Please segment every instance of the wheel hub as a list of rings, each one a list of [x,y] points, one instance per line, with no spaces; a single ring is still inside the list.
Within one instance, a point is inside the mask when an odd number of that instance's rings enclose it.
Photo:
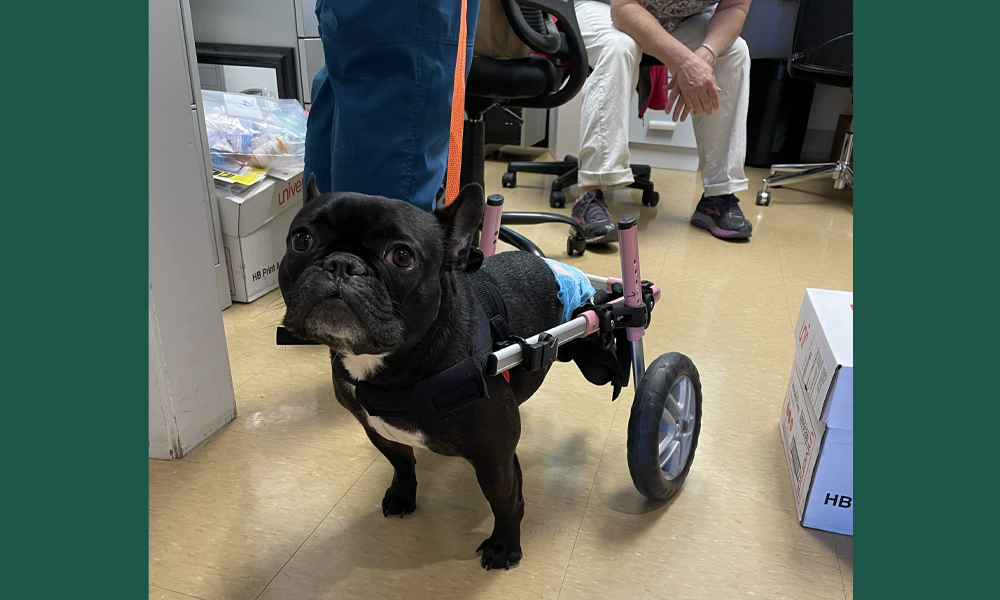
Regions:
[[[697,418],[695,392],[692,382],[687,376],[682,376],[675,381],[667,396],[664,410],[661,419],[659,437],[659,466],[666,480],[672,480],[682,473],[690,456],[694,430]]]

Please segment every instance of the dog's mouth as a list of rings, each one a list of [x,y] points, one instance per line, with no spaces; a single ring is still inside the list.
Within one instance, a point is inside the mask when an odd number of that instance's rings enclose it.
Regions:
[[[288,319],[286,314],[284,326],[297,335],[328,346],[337,351],[347,351],[366,354],[381,352],[398,344],[399,340],[388,339],[362,315],[363,310],[356,308],[339,294],[311,299],[295,311],[295,319]]]
[[[299,311],[300,318],[296,319],[299,330],[310,338],[324,343],[335,342],[339,343],[352,341],[362,337],[366,328],[361,318],[351,305],[340,297],[334,295],[313,300]]]

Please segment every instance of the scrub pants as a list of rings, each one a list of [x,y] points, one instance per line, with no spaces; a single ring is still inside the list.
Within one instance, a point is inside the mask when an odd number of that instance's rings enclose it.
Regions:
[[[616,187],[632,183],[628,142],[630,102],[638,81],[642,50],[635,40],[612,24],[609,5],[599,2],[577,2],[575,8],[593,71],[582,90],[581,131],[578,184],[582,186]],[[746,123],[748,106],[750,58],[746,42],[739,36],[729,48],[720,49],[714,71],[720,91],[720,108],[709,115],[692,115],[705,196],[713,196],[734,193],[749,188],[743,167],[746,149]],[[711,12],[704,12],[686,19],[670,34],[694,51],[702,44]]]
[[[308,119],[305,156],[305,174],[315,173],[319,192],[350,191],[401,199],[429,211],[434,209],[436,197],[446,175],[452,98],[461,13],[461,2],[467,1],[466,76],[471,62],[480,0],[412,0],[388,3],[374,0],[317,0],[316,10],[326,63],[313,81],[311,110]]]

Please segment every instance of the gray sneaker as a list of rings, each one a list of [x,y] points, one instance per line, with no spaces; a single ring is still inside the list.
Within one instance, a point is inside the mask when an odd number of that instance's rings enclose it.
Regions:
[[[738,204],[739,200],[734,194],[727,194],[718,196],[707,197],[703,195],[697,206],[694,214],[691,219],[691,224],[697,227],[708,230],[714,236],[721,239],[745,239],[752,236],[752,225],[745,217]]]
[[[612,222],[601,190],[587,192],[573,203],[572,216],[581,226],[585,233],[587,244],[609,243],[618,241],[618,230]],[[575,234],[575,230],[571,229],[570,234]]]

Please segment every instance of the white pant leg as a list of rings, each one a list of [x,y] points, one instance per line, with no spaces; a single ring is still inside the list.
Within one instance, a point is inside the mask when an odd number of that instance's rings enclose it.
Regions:
[[[629,35],[619,30],[612,24],[609,5],[600,2],[588,1],[575,4],[576,14],[593,71],[588,78],[582,90],[581,125],[581,144],[578,181],[579,186],[592,186],[609,187],[627,185],[634,181],[629,164],[628,131],[630,101],[637,84],[642,51],[637,42]]]
[[[746,127],[749,92],[750,57],[746,42],[738,37],[731,46],[725,49],[713,48],[719,55],[714,70],[717,83],[722,90],[719,94],[720,108],[709,115],[700,114],[692,117],[700,160],[705,196],[711,196],[734,193],[748,189],[748,182],[743,168],[746,154]],[[672,34],[691,50],[695,50],[704,42],[705,28],[712,13],[706,12],[684,21]]]

